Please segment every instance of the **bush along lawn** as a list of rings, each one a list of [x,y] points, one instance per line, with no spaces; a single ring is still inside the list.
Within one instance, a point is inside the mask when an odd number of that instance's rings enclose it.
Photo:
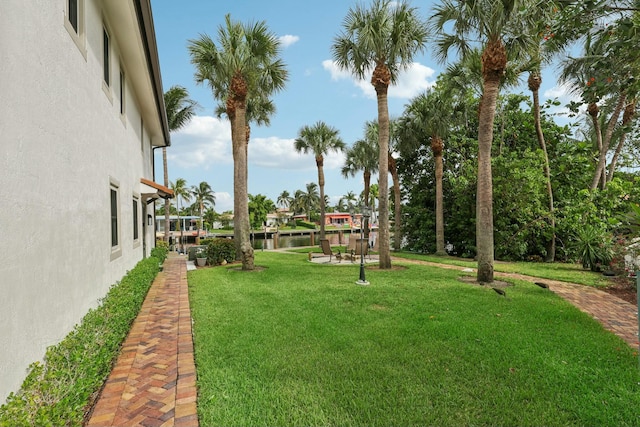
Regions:
[[[154,248],[151,257],[141,261],[118,283],[112,286],[97,308],[89,311],[78,325],[58,344],[47,349],[43,362],[34,362],[29,368],[28,374],[19,391],[10,395],[5,403],[0,409],[0,426],[7,427],[32,425],[43,426],[59,426],[68,425],[81,426],[85,415],[110,372],[112,366],[151,285],[159,270],[159,263],[163,262],[166,256],[166,249]]]
[[[194,322],[195,352],[198,377],[198,410],[201,425],[338,425],[342,426],[479,425],[559,426],[563,425],[640,426],[640,378],[636,350],[605,330],[597,322],[551,292],[524,281],[513,281],[507,291],[508,299],[487,288],[460,281],[461,272],[399,262],[389,272],[367,266],[366,274],[371,286],[357,286],[359,265],[321,265],[309,263],[303,254],[256,252],[256,265],[266,267],[256,272],[243,272],[228,266],[188,272],[190,298]]]

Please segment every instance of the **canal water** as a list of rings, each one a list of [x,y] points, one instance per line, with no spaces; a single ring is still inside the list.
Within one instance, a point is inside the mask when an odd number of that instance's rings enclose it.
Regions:
[[[311,235],[277,235],[277,248],[288,248],[308,246],[312,246]],[[264,238],[264,234],[260,233],[256,233],[252,238],[253,246],[255,250],[266,249],[276,249],[274,237]],[[347,245],[350,233],[346,231],[341,233],[326,233],[325,235],[332,246],[339,245]],[[313,245],[319,245],[320,234],[315,232],[314,237]],[[356,237],[360,237],[359,232]]]

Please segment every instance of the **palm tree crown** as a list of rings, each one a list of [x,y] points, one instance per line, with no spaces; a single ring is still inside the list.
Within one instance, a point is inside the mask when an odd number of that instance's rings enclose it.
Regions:
[[[273,110],[267,101],[271,94],[283,89],[288,76],[284,63],[278,58],[281,46],[277,37],[269,31],[264,21],[244,24],[232,21],[230,15],[225,15],[225,23],[218,28],[219,46],[208,35],[203,34],[197,39],[189,41],[188,46],[192,63],[196,66],[195,79],[198,84],[207,83],[216,99],[225,104],[227,116],[231,122],[232,149],[234,161],[234,237],[238,256],[241,260],[243,270],[254,270],[253,248],[250,241],[250,223],[248,202],[247,131],[249,120],[266,121],[265,115]],[[253,114],[247,109],[251,101],[260,101]]]

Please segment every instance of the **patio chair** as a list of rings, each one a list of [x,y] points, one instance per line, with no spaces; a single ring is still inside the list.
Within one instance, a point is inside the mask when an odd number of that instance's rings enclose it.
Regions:
[[[340,263],[342,259],[342,255],[339,251],[335,253],[332,251],[330,243],[328,239],[320,239],[320,245],[324,255],[328,255],[330,257],[329,262],[331,262],[333,256],[335,256],[338,260]]]
[[[357,239],[350,239],[349,246],[348,250],[350,255],[349,256],[352,263],[360,257],[361,253],[367,258],[371,259],[369,252],[369,245],[366,239],[355,238]],[[353,240],[353,246],[351,240]]]

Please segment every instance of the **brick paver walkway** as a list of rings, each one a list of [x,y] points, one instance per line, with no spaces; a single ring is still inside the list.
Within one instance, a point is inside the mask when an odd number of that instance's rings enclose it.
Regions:
[[[171,253],[164,263],[164,271],[159,273],[152,286],[125,342],[119,357],[94,408],[87,426],[197,426],[196,391],[196,378],[187,283],[187,268],[184,256]]]
[[[606,292],[587,286],[568,283],[559,281],[537,278],[520,274],[495,272],[494,277],[515,278],[532,282],[543,282],[549,285],[549,289],[601,323],[604,328],[616,334],[634,348],[639,348],[638,325],[638,310],[636,306]],[[401,262],[412,262],[435,266],[443,268],[462,270],[464,267],[441,264],[424,261],[418,261],[396,258],[395,260]]]

